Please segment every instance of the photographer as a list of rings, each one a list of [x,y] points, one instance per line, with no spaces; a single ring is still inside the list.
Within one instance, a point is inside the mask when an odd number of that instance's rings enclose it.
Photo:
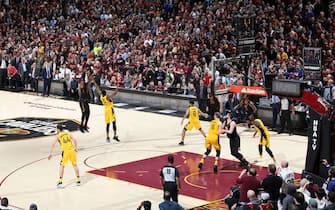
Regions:
[[[328,170],[328,177],[325,183],[324,184],[324,188],[329,192],[335,192],[335,166],[331,166],[329,165],[327,160],[323,158],[322,163]]]
[[[176,202],[175,201],[171,201],[171,195],[169,191],[164,191],[164,197],[163,195],[164,201],[159,204],[159,210],[184,210],[184,208]]]
[[[231,210],[233,206],[236,206],[238,204],[240,195],[240,191],[239,186],[235,185],[232,185],[230,189],[230,193],[223,199],[226,204],[228,205],[228,209]]]
[[[0,210],[11,210],[13,209],[9,207],[9,202],[7,198],[6,197],[2,197],[4,198],[1,198],[1,203]]]
[[[151,210],[151,202],[146,200],[147,201],[142,201],[140,205],[136,210],[141,210],[143,206],[144,210]]]

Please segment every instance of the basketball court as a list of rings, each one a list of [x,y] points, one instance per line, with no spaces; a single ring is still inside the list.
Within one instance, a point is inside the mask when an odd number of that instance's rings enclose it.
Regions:
[[[186,208],[193,208],[223,198],[242,170],[229,151],[229,142],[226,136],[222,135],[220,139],[222,150],[218,175],[212,172],[213,158],[208,158],[202,171],[198,172],[197,165],[204,150],[204,139],[199,132],[194,130],[186,134],[184,147],[178,145],[182,128],[181,118],[167,112],[149,112],[137,107],[123,108],[117,104],[115,109],[120,142],[112,141],[106,144],[103,107],[99,105],[90,105],[91,113],[89,121],[90,133],[81,133],[77,128],[81,113],[78,102],[48,97],[0,91],[1,102],[0,115],[0,197],[7,197],[13,209],[27,209],[31,203],[36,203],[40,209],[56,210],[99,209],[128,210],[136,209],[141,201],[148,200],[152,201],[153,209],[158,209],[158,204],[163,200],[159,182],[159,169],[167,163],[167,154],[174,153],[176,161],[175,165],[180,169],[182,184],[179,199],[181,205]],[[58,145],[55,154],[51,160],[46,160],[52,143],[55,138],[53,124],[63,122],[72,132],[73,136],[77,139],[79,150],[77,154],[78,164],[80,170],[82,185],[76,187],[74,171],[70,164],[66,167],[63,181],[66,188],[56,189],[60,157],[60,151]],[[271,133],[271,147],[278,161],[285,159],[289,161],[291,168],[300,174],[304,167],[308,137],[295,135]],[[243,127],[237,127],[241,137],[241,152],[251,162],[258,158],[258,137],[252,138],[253,131]],[[260,178],[267,175],[265,166],[273,162],[264,150],[264,161],[257,164]],[[206,131],[210,122],[202,122],[202,128]]]

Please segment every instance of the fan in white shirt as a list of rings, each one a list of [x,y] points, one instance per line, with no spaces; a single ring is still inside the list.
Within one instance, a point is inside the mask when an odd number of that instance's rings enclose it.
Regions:
[[[59,70],[58,78],[60,79],[64,79],[65,77],[65,75],[69,74],[71,79],[72,79],[73,76],[71,71],[70,69],[65,67],[65,65],[63,65]]]
[[[279,168],[278,175],[283,179],[284,183],[294,183],[294,171],[292,169],[288,168],[288,161],[284,160],[282,161],[281,162],[281,168]]]

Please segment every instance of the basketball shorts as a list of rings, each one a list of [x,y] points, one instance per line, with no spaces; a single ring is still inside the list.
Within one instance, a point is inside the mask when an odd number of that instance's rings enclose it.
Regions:
[[[198,130],[202,129],[201,128],[200,121],[196,122],[192,122],[190,121],[185,125],[184,129],[186,129],[188,131],[192,130],[194,128]]]
[[[211,150],[212,146],[216,151],[221,150],[221,147],[219,141],[219,137],[217,136],[207,136],[206,139],[205,143],[205,147],[207,150]]]
[[[77,163],[76,152],[73,150],[67,150],[69,151],[64,151],[62,152],[62,156],[60,164],[63,166],[66,166],[69,160],[70,162],[71,160],[72,165],[77,165]]]
[[[267,138],[261,137],[261,139],[259,143],[260,144],[267,147],[270,147],[270,139],[268,135]]]
[[[110,124],[110,123],[115,121],[115,115],[113,110],[108,110],[110,111],[105,111],[105,122],[106,124]]]

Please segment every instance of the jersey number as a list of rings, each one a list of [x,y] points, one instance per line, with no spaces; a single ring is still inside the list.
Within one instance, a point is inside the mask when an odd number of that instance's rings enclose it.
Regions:
[[[193,117],[196,117],[196,111],[193,111]]]
[[[212,130],[216,129],[215,128],[215,124],[212,124],[211,127]]]
[[[171,174],[171,169],[167,168],[169,169],[166,170],[167,174]]]
[[[63,143],[65,144],[71,141],[71,140],[70,136],[66,135],[68,136],[64,136],[63,139]]]

